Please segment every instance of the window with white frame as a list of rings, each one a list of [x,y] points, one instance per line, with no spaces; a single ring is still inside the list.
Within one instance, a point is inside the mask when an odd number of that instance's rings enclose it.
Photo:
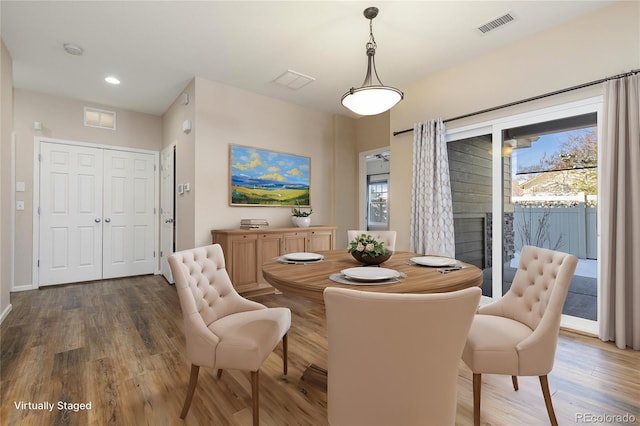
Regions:
[[[368,175],[368,212],[367,216],[368,220],[368,229],[388,229],[388,174],[384,174],[380,175]]]

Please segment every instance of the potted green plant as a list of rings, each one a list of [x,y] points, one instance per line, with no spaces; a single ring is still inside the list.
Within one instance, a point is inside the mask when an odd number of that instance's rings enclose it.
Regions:
[[[311,222],[311,217],[310,217],[313,211],[310,207],[308,211],[303,211],[300,207],[292,208],[292,221],[295,226],[300,227],[309,227]]]
[[[349,244],[348,252],[359,262],[367,264],[380,264],[387,260],[391,257],[392,252],[384,247],[384,242],[379,242],[370,235],[365,233],[359,235],[353,240]]]

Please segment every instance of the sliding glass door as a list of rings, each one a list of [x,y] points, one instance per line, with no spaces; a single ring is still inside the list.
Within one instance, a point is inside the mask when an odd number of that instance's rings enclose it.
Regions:
[[[529,245],[557,250],[576,255],[579,259],[579,266],[570,287],[563,311],[567,315],[593,321],[597,321],[597,231],[596,226],[598,195],[597,184],[597,113],[590,113],[506,129],[502,136],[503,152],[511,161],[503,161],[509,188],[504,198],[503,238],[506,257],[503,263],[503,292],[509,288],[515,272],[522,246]]]
[[[511,117],[476,126],[448,130],[449,156],[456,239],[456,257],[483,268],[484,276],[483,295],[486,300],[499,298],[510,288],[518,263],[520,251],[525,244],[572,253],[580,259],[563,311],[563,326],[597,334],[598,298],[598,123],[602,101],[599,97],[583,101]],[[476,229],[475,234],[482,237],[482,241],[474,241],[472,229]],[[482,258],[475,258],[473,253],[479,253],[480,246],[484,252]],[[485,141],[480,150],[479,140]],[[481,169],[485,176],[478,176]]]

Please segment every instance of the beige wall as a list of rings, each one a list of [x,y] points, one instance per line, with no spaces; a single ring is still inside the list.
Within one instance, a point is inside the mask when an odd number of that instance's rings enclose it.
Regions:
[[[430,76],[404,89],[406,99],[391,111],[391,131],[413,128],[413,123],[435,118],[449,118],[592,81],[640,67],[640,2],[619,2],[613,5],[485,55]],[[409,245],[411,169],[412,157],[412,132],[391,138],[391,208],[391,228],[398,231],[397,248],[406,251]],[[531,110],[601,94],[601,85],[542,100],[447,124],[448,129]]]
[[[12,59],[3,41],[0,38],[0,195],[0,315],[2,319],[8,312],[10,301],[11,257],[11,215],[12,211],[11,200],[11,136],[13,128],[13,90]]]
[[[356,120],[344,116],[336,115],[334,119],[334,160],[335,164],[333,176],[333,212],[334,216],[333,223],[337,228],[335,248],[347,247],[348,242],[346,230],[358,228],[358,198],[359,194],[358,187],[358,151],[356,147],[358,140],[357,126],[360,120]]]
[[[161,147],[162,139],[162,128],[161,117],[104,106],[25,90],[14,89],[14,127],[16,134],[16,170],[15,181],[25,183],[26,191],[16,198],[24,201],[25,210],[17,212],[15,221],[16,233],[15,256],[15,287],[32,285],[32,266],[33,253],[32,240],[33,214],[34,138],[38,136],[74,141],[158,151]],[[117,112],[117,130],[109,130],[87,127],[83,123],[83,106],[88,106]],[[33,131],[33,124],[36,120],[42,123],[42,131]]]
[[[391,134],[390,125],[390,115],[391,111],[372,116],[365,116],[358,118],[356,122],[357,138],[357,148],[358,152],[363,152],[385,147],[389,145],[389,138]]]
[[[312,224],[334,224],[336,199],[343,200],[341,193],[334,197],[334,183],[336,168],[336,149],[334,142],[341,142],[340,151],[350,152],[349,144],[355,145],[347,119],[335,117],[329,114],[295,105],[200,78],[195,79],[195,174],[189,196],[193,198],[195,208],[193,245],[210,244],[210,229],[237,228],[241,218],[265,218],[274,227],[291,226],[290,207],[229,207],[229,144],[235,144],[261,148],[310,157],[311,161],[311,202],[313,209]],[[341,178],[353,180],[349,173],[341,170]],[[178,233],[182,228],[178,222]]]
[[[356,123],[357,151],[359,153],[389,147],[389,138],[391,137],[390,122],[390,117],[391,111],[372,116],[365,116],[358,118]],[[360,209],[365,205],[365,200],[361,203],[356,201],[356,207],[357,211],[355,225],[348,229],[360,229],[360,218],[366,217],[367,212]],[[389,190],[389,201],[393,197],[393,193]],[[391,156],[391,164],[396,160]],[[390,217],[394,214],[390,209],[389,213]],[[392,181],[392,174],[388,180]],[[359,154],[356,160],[359,163]],[[355,166],[358,170],[359,164]]]
[[[182,92],[190,95],[189,103],[183,106],[180,95],[162,117],[146,115],[100,105],[89,105],[118,113],[117,131],[87,128],[82,125],[82,102],[24,90],[15,90],[15,126],[17,137],[17,163],[16,180],[26,182],[26,192],[21,194],[25,202],[25,210],[16,216],[16,230],[20,239],[16,248],[16,287],[31,286],[33,174],[34,137],[43,136],[51,138],[155,150],[159,150],[175,143],[177,148],[176,183],[191,183],[191,191],[177,198],[177,250],[210,243],[210,229],[237,227],[242,217],[258,217],[268,219],[272,226],[290,226],[290,207],[229,207],[228,202],[228,151],[230,143],[259,147],[311,157],[311,192],[314,224],[334,224],[337,220],[334,206],[341,204],[339,224],[343,231],[355,225],[354,200],[356,188],[355,120],[340,116],[333,116],[196,77]],[[336,190],[336,176],[343,182],[351,182],[349,190]],[[187,119],[192,122],[192,131],[186,135],[182,130],[182,122]],[[43,122],[43,131],[33,131],[33,121]],[[345,167],[336,168],[338,162]]]

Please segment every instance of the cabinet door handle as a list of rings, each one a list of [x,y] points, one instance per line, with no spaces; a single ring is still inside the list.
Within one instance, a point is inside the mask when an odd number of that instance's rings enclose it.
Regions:
[[[100,218],[96,218],[93,220],[97,223],[100,223],[101,221],[101,219]]]
[[[108,223],[112,222],[111,221],[111,219],[109,218],[105,218],[105,222]]]

